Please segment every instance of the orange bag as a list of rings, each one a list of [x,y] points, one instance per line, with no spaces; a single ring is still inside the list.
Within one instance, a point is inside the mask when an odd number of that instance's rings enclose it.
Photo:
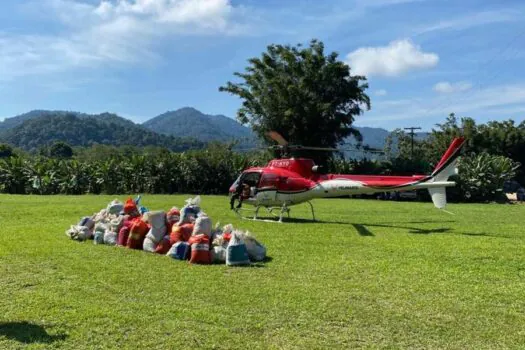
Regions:
[[[133,223],[131,227],[130,232],[127,243],[127,247],[131,249],[143,249],[143,243],[144,239],[148,232],[150,228],[148,224],[140,219],[138,217]]]
[[[124,206],[124,213],[129,215],[136,216],[139,212],[135,202],[134,202],[132,198],[128,198],[125,203]]]
[[[201,234],[197,235],[191,236],[188,242],[191,246],[191,250],[190,263],[199,264],[211,264],[212,260],[210,249],[209,238],[206,234]]]
[[[172,245],[179,241],[188,241],[192,234],[194,228],[194,224],[190,223],[186,223],[179,226],[180,225],[173,225],[172,230],[170,236],[170,242]]]

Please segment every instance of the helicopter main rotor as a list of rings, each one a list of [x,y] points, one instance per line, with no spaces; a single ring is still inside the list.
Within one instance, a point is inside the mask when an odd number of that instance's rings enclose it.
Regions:
[[[342,149],[326,147],[320,147],[297,145],[289,144],[287,140],[283,137],[278,132],[274,131],[270,131],[266,133],[267,136],[279,144],[267,147],[272,150],[280,150],[282,153],[287,154],[291,151],[306,151],[304,150],[318,151],[339,152],[360,150],[359,148],[349,149]],[[383,154],[384,152],[379,150],[373,149],[369,147],[364,147],[363,151],[371,153],[378,153]]]

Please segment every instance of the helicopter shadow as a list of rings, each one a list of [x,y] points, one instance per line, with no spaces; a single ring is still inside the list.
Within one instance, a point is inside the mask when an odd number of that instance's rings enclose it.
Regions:
[[[457,229],[449,227],[421,228],[416,225],[454,223],[457,221],[451,220],[426,220],[410,221],[405,224],[401,224],[388,222],[382,223],[357,223],[349,221],[333,220],[316,220],[301,218],[284,218],[283,223],[321,224],[350,225],[354,228],[359,235],[363,237],[375,237],[375,235],[370,228],[379,228],[402,229],[406,230],[407,233],[424,235],[437,234],[443,234],[447,233],[457,235],[476,237],[512,238],[504,235],[498,235],[485,232],[470,232],[458,231]]]
[[[384,223],[380,224],[374,223],[355,223],[350,221],[328,220],[318,220],[314,221],[310,219],[296,218],[287,218],[282,221],[286,223],[321,224],[351,225],[357,232],[361,236],[368,236],[372,237],[376,235],[368,228],[371,227],[383,228],[402,229],[406,229],[408,233],[417,234],[431,234],[452,232],[452,228],[446,227],[434,228],[426,229],[414,226],[414,224],[448,223],[455,222],[450,220],[444,221],[419,221],[409,222],[410,225],[401,225],[393,223]]]
[[[370,227],[388,228],[399,229],[407,229],[408,233],[415,234],[432,234],[447,233],[452,231],[452,229],[448,227],[425,229],[416,227],[408,226],[395,225],[381,224],[372,224],[364,223],[360,224],[352,223],[351,225],[354,227],[360,236],[376,236],[367,228]]]

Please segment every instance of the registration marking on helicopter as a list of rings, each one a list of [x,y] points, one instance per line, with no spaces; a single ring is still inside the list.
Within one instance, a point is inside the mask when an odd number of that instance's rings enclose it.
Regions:
[[[276,167],[288,167],[290,164],[290,162],[286,160],[287,161],[278,160],[276,161],[274,161],[272,165]]]
[[[346,185],[348,186],[339,186],[338,189],[346,190],[353,189],[357,189],[361,187],[357,186],[350,186]]]

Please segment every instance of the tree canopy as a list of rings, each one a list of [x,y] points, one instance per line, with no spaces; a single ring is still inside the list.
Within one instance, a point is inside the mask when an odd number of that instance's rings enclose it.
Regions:
[[[237,118],[241,124],[249,124],[256,133],[264,139],[266,132],[275,130],[291,143],[309,146],[335,147],[347,137],[353,134],[360,142],[361,138],[358,131],[352,127],[355,116],[360,115],[365,108],[370,109],[370,98],[364,93],[368,86],[365,76],[351,75],[351,68],[342,61],[338,60],[338,55],[335,51],[325,56],[323,43],[314,39],[306,49],[299,44],[294,47],[287,45],[270,45],[260,58],[252,58],[248,60],[249,64],[244,73],[235,72],[234,75],[242,79],[239,83],[228,82],[218,89],[239,97],[243,100],[242,106],[237,113]]]
[[[67,143],[60,141],[53,143],[49,148],[49,155],[50,157],[59,158],[71,158],[73,155],[73,149]]]
[[[1,143],[0,146],[0,158],[4,158],[11,157],[13,154],[13,150],[11,146],[10,145]]]

